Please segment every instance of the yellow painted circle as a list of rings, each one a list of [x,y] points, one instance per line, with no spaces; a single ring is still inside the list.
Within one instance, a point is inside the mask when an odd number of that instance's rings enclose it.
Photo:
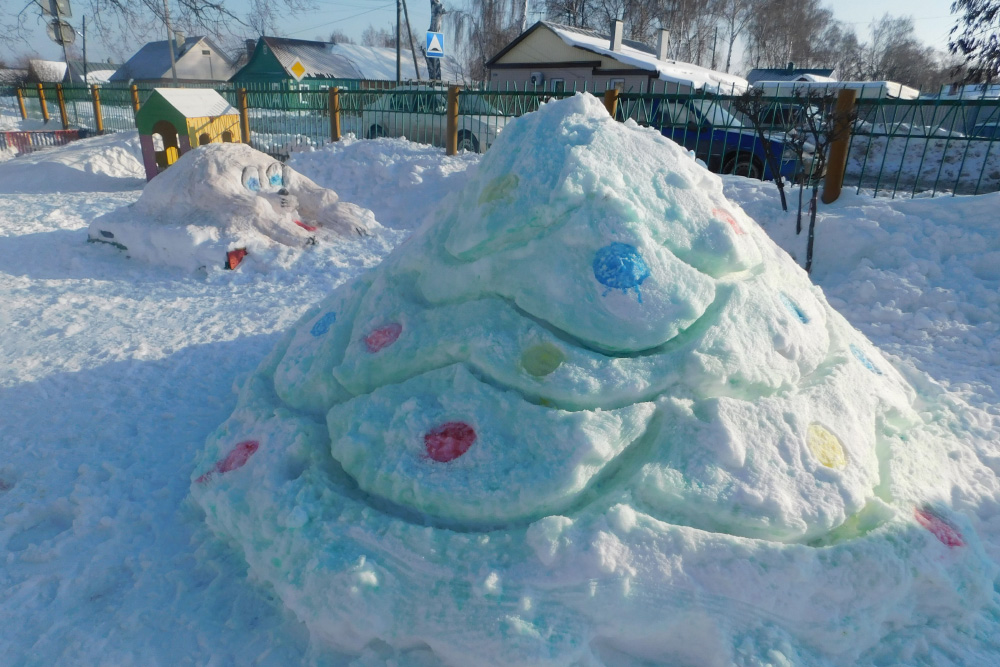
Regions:
[[[819,424],[812,424],[808,427],[807,440],[807,445],[822,465],[831,468],[844,468],[847,463],[846,456],[842,446],[836,436]]]
[[[536,377],[545,376],[555,371],[566,359],[565,353],[552,343],[541,343],[531,347],[524,351],[521,357],[521,365],[527,373]]]

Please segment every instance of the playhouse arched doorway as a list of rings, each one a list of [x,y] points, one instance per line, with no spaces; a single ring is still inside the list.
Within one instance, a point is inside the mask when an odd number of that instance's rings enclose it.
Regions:
[[[166,120],[159,120],[153,126],[151,134],[160,136],[162,143],[162,150],[157,150],[155,154],[157,166],[161,170],[165,169],[177,161],[179,156],[178,132],[173,124]]]

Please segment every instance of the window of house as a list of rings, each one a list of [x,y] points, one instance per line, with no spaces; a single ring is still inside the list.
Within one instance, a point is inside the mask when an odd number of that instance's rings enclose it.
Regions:
[[[623,93],[625,89],[625,78],[613,78],[609,80],[608,86],[608,90],[615,89]]]
[[[565,79],[550,79],[550,83],[552,92],[560,93],[565,91]]]

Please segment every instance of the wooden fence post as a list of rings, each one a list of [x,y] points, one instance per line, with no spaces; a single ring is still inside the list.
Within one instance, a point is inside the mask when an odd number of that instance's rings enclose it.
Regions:
[[[70,129],[63,88],[61,83],[56,83],[56,92],[61,121],[64,130]]]
[[[843,89],[839,92],[835,108],[835,123],[833,131],[835,140],[831,142],[827,168],[821,200],[824,204],[829,204],[837,200],[840,196],[845,172],[850,140],[851,126],[850,113],[856,101],[857,91],[853,89]]]
[[[241,133],[242,143],[250,145],[250,133],[248,111],[247,92],[245,88],[239,88],[237,92],[239,112],[240,117]]]
[[[22,88],[18,86],[16,93],[20,111],[23,120],[27,120],[28,117]]]
[[[446,155],[457,155],[458,134],[459,86],[453,86],[448,87],[446,114],[447,119],[446,130]]]
[[[131,94],[134,113],[138,113],[140,109],[140,104],[138,90],[137,85],[132,84],[131,89]]]
[[[329,107],[331,130],[331,142],[338,142],[341,138],[340,108],[339,91],[339,87],[333,87],[329,89]]]
[[[47,107],[42,83],[38,83],[37,88],[41,109],[42,114],[44,122],[46,123],[50,120],[49,113]]]
[[[99,90],[98,85],[94,84],[91,88],[95,121],[95,131],[99,134],[104,134],[104,128]]]
[[[616,114],[619,94],[620,91],[616,88],[606,89],[604,96],[604,105],[613,119],[616,118]]]

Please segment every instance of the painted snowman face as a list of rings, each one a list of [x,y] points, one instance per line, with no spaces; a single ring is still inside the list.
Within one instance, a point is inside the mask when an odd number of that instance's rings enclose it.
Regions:
[[[177,261],[194,265],[219,262],[218,257],[235,248],[250,248],[251,255],[274,244],[299,247],[314,243],[326,234],[364,236],[374,224],[374,216],[367,210],[339,200],[337,195],[263,153],[243,144],[206,144],[185,154],[173,165],[150,181],[134,204],[97,219],[91,226],[90,237],[95,240],[109,240],[127,248],[132,255],[152,260],[163,257],[163,248],[177,247]]]
[[[526,116],[510,126],[436,225],[423,228],[373,272],[343,286],[303,318],[246,384],[236,413],[211,437],[192,489],[213,528],[241,543],[251,565],[323,640],[353,651],[377,641],[403,648],[418,639],[436,648],[447,664],[520,664],[548,656],[546,664],[574,664],[594,657],[608,637],[642,637],[643,651],[671,651],[692,623],[712,628],[724,642],[762,623],[760,614],[730,615],[750,603],[757,585],[775,591],[771,618],[786,618],[783,571],[790,559],[839,581],[868,548],[863,538],[898,517],[887,499],[880,457],[912,415],[909,388],[742,211],[725,200],[720,183],[667,140],[643,129],[612,122],[598,101],[581,95]],[[925,518],[961,531],[942,513],[926,507]],[[791,617],[790,634],[824,632]],[[711,589],[711,605],[693,604],[691,596]],[[733,565],[753,553],[753,566]]]

